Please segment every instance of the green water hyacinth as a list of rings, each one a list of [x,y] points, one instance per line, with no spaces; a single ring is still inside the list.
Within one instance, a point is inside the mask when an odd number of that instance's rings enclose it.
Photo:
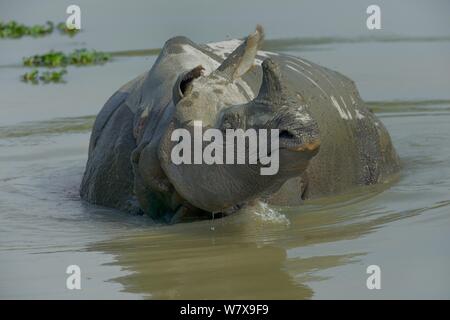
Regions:
[[[67,28],[67,26],[65,22],[60,22],[62,23],[57,24],[57,28],[61,34],[67,35],[71,37],[75,36],[80,30],[78,29],[71,29]]]
[[[31,71],[26,73],[21,76],[22,81],[27,83],[38,84],[39,82],[48,83],[63,83],[64,81],[63,76],[68,72],[64,69],[57,71],[45,71],[40,73],[37,69],[35,69]]]
[[[37,37],[41,37],[52,33],[54,29],[54,25],[52,21],[48,21],[43,25],[38,25],[28,26],[19,23],[15,21],[11,21],[7,22],[0,21],[0,38],[9,38],[16,39],[25,36]]]
[[[17,39],[25,36],[38,37],[42,37],[53,33],[55,26],[54,22],[48,21],[42,25],[38,25],[28,26],[24,24],[19,23],[15,21],[4,22],[0,20],[0,39],[3,38]],[[77,34],[81,30],[75,29],[68,29],[65,22],[59,22],[56,26],[60,33],[72,37]]]
[[[36,69],[35,69],[31,71],[26,73],[21,76],[22,81],[26,82],[37,83],[38,83],[39,77],[39,71]]]
[[[107,53],[102,52],[98,52],[94,50],[81,49],[77,49],[71,53],[65,54],[59,51],[51,51],[45,54],[41,55],[36,55],[29,57],[23,58],[23,65],[30,67],[63,67],[69,65],[76,65],[80,66],[85,65],[90,65],[103,64],[111,59],[111,55]]]
[[[107,53],[103,52],[99,52],[94,50],[90,51],[86,49],[78,49],[73,52],[68,56],[69,58],[70,64],[77,65],[101,64],[105,63],[111,59],[111,55]]]

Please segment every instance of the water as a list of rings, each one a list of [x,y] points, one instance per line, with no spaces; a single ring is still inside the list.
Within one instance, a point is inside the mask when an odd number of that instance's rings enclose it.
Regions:
[[[371,3],[367,1],[347,1],[334,4],[314,1],[278,1],[222,3],[212,4],[201,0],[176,3],[137,1],[131,6],[118,1],[80,1],[83,32],[71,39],[57,35],[39,39],[0,40],[0,298],[351,298],[450,298],[450,146],[448,139],[450,132],[450,3],[446,1],[381,1],[383,30],[370,32],[365,27],[365,9]],[[227,218],[169,226],[152,224],[148,218],[131,216],[112,210],[89,205],[79,201],[78,188],[87,156],[89,134],[95,115],[114,90],[151,66],[158,48],[172,35],[183,34],[198,42],[213,41],[242,36],[250,32],[257,22],[266,27],[268,49],[295,54],[340,71],[355,80],[362,95],[386,125],[403,163],[402,175],[394,185],[364,188],[342,196],[310,202],[299,208],[275,208],[259,204]],[[60,85],[30,85],[19,82],[19,75],[27,71],[20,66],[21,57],[54,49],[67,51],[81,47],[116,52],[114,61],[101,67],[68,68],[67,83]],[[63,21],[70,1],[0,2],[0,18],[39,24],[47,20]],[[80,265],[82,273],[82,290],[66,290],[66,267],[72,264]],[[374,263],[382,269],[382,290],[368,290],[366,268]]]

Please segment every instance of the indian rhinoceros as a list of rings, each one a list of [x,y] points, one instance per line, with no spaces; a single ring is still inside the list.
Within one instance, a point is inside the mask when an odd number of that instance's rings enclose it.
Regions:
[[[91,203],[137,213],[147,213],[156,220],[173,221],[209,216],[213,213],[229,214],[256,200],[283,205],[297,205],[305,200],[346,192],[358,186],[386,182],[399,171],[399,159],[386,129],[381,122],[366,106],[359,94],[354,82],[342,74],[301,58],[289,55],[259,50],[263,39],[263,29],[258,25],[255,31],[243,40],[233,40],[199,45],[184,37],[178,36],[167,41],[151,69],[123,86],[111,96],[97,116],[91,136],[88,159],[80,191],[81,197]],[[174,130],[183,128],[192,133],[194,121],[201,121],[203,128],[231,129],[265,128],[279,130],[279,171],[273,175],[261,175],[257,168],[263,164],[173,164],[170,155],[175,143],[170,137]]]

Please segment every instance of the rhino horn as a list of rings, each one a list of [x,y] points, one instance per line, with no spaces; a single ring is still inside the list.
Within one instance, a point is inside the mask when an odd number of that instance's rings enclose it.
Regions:
[[[263,28],[259,25],[257,25],[255,32],[251,34],[245,39],[243,43],[238,46],[222,63],[217,69],[216,72],[230,81],[237,79],[246,73],[252,67],[258,50],[261,46],[264,36]]]
[[[283,80],[282,74],[278,65],[272,59],[268,58],[263,61],[262,66],[263,75],[262,78],[262,83],[259,92],[257,96],[254,100],[254,102],[258,103],[278,105],[280,106],[288,103],[289,97],[286,87]]]

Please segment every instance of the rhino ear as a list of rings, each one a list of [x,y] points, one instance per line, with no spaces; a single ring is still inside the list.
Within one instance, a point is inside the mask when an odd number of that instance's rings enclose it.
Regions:
[[[289,96],[285,85],[283,79],[282,74],[278,65],[272,59],[268,58],[263,61],[262,66],[263,75],[260,90],[255,100],[259,102],[281,105],[285,103]]]
[[[175,105],[183,98],[187,88],[193,80],[200,77],[203,73],[204,69],[202,65],[198,65],[198,66],[190,70],[191,71],[184,72],[178,76],[177,80],[173,88],[173,94],[172,98]]]
[[[240,77],[246,73],[253,65],[257,52],[261,45],[263,41],[264,35],[263,28],[259,25],[257,25],[255,32],[249,35],[242,44],[237,47],[223,62],[218,68],[216,72],[230,81],[232,81]]]

